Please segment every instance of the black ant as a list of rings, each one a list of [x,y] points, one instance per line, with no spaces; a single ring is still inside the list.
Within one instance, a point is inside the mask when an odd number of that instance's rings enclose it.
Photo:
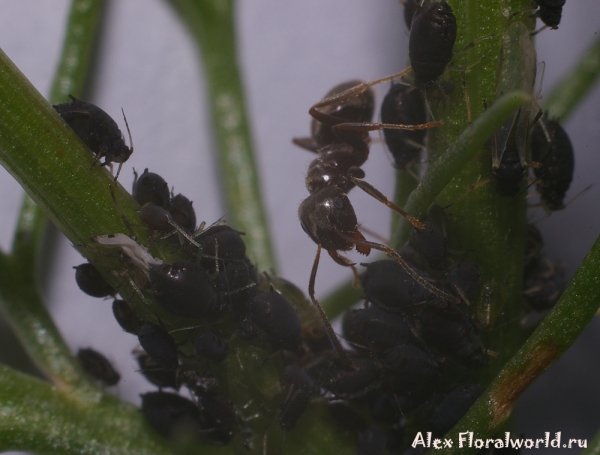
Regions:
[[[312,106],[309,112],[314,119],[330,129],[337,139],[317,150],[318,156],[309,166],[306,178],[306,186],[311,194],[300,204],[298,212],[302,228],[318,246],[309,282],[309,294],[312,301],[319,311],[333,344],[341,357],[350,363],[315,296],[314,290],[316,274],[322,247],[326,250],[334,261],[343,266],[353,267],[354,263],[339,254],[338,251],[348,251],[355,247],[360,254],[368,255],[372,249],[380,250],[396,260],[408,274],[424,288],[442,298],[454,301],[458,300],[435,287],[413,270],[396,251],[386,245],[367,241],[359,229],[356,215],[346,193],[356,186],[408,219],[417,229],[423,229],[424,225],[390,201],[374,187],[363,180],[365,174],[361,167],[367,160],[369,153],[369,142],[368,131],[379,130],[387,128],[407,130],[421,130],[439,126],[442,122],[432,122],[415,125],[349,122],[346,118],[335,115],[336,109],[330,106],[336,106],[368,91],[371,86],[408,73],[410,69],[396,75],[391,76],[368,83],[361,83],[349,89],[326,98]],[[363,111],[369,110],[367,105]]]

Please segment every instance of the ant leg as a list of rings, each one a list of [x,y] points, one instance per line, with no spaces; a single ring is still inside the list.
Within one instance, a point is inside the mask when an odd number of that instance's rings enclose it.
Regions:
[[[460,303],[460,299],[457,298],[441,290],[434,286],[414,271],[408,264],[396,251],[389,247],[381,244],[364,240],[360,240],[342,233],[338,233],[341,237],[354,242],[362,244],[369,247],[383,252],[397,261],[406,272],[412,278],[423,287],[431,293],[444,300],[450,301],[457,304]]]
[[[317,251],[311,272],[309,283],[309,289],[308,289],[311,300],[317,309],[321,317],[327,333],[338,354],[344,363],[353,367],[353,363],[342,347],[323,309],[318,301],[315,297],[315,285],[316,275],[318,268],[321,250],[321,245],[317,243]]]
[[[318,145],[312,137],[304,137],[302,138],[293,138],[292,141],[293,144],[298,146],[306,150],[310,151],[314,153],[317,153],[317,151],[320,147]]]
[[[315,104],[310,108],[309,113],[312,117],[321,122],[328,125],[339,123],[335,116],[321,112],[317,109],[343,102],[346,100],[359,95],[371,87],[378,84],[402,77],[412,71],[412,67],[409,67],[402,71],[368,83],[360,83],[353,87],[344,91],[328,97]]]
[[[400,208],[392,202],[384,195],[381,192],[365,181],[356,177],[351,176],[350,179],[361,189],[396,212],[403,216],[417,229],[424,230],[425,226],[419,221]]]

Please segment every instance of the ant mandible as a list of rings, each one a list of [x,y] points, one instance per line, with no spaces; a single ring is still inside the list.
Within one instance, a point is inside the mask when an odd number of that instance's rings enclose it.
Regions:
[[[366,113],[372,114],[370,86],[406,75],[412,69],[408,69],[400,73],[368,83],[361,83],[340,92],[340,88],[348,85],[343,84],[331,90],[332,95],[313,105],[309,112],[314,119],[322,124],[322,129],[330,129],[333,134],[330,143],[326,144],[319,138],[314,137],[314,126],[312,139],[322,147],[317,150],[306,147],[318,153],[318,157],[310,163],[306,178],[306,186],[311,194],[300,204],[298,212],[302,228],[318,246],[309,281],[309,296],[321,315],[329,336],[340,357],[348,364],[352,364],[339,342],[321,306],[315,296],[315,280],[322,248],[326,250],[334,261],[342,266],[353,267],[355,263],[338,253],[355,248],[361,254],[368,255],[374,248],[395,259],[412,278],[430,292],[443,299],[457,302],[456,298],[440,290],[423,278],[408,265],[396,251],[386,245],[367,241],[359,229],[356,214],[347,196],[348,192],[356,186],[403,216],[418,229],[424,229],[424,225],[390,201],[378,190],[364,180],[365,174],[361,167],[367,160],[369,153],[369,131],[385,129],[420,130],[441,126],[443,122],[432,122],[415,125],[372,123],[361,123]],[[356,108],[356,99],[365,99],[363,109]],[[340,108],[350,100],[353,106],[351,111]],[[344,111],[344,116],[335,114]],[[370,94],[357,98],[366,92]]]

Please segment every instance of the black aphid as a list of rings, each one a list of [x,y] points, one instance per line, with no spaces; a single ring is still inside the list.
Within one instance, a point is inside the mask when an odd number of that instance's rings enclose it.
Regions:
[[[440,436],[445,434],[449,430],[458,422],[480,396],[483,392],[483,387],[478,384],[466,384],[458,387],[449,392],[439,405],[430,421],[431,426],[435,434]]]
[[[149,382],[161,388],[171,388],[175,390],[179,390],[180,386],[177,376],[177,370],[170,368],[165,368],[155,361],[145,352],[137,349],[134,353],[142,374]]]
[[[202,428],[199,409],[193,402],[176,394],[163,392],[151,392],[141,395],[142,405],[141,409],[144,416],[152,428],[161,435],[168,438],[174,435],[174,431],[188,432],[192,438],[196,438],[202,433]]]
[[[170,193],[167,182],[158,174],[150,172],[146,168],[142,174],[138,177],[134,170],[134,180],[132,192],[133,197],[141,206],[150,203],[160,207],[167,208],[169,207],[170,199]]]
[[[301,325],[299,317],[296,311],[289,301],[280,294],[273,290],[257,294],[251,298],[250,310],[251,320],[253,324],[266,334],[273,345],[282,348],[293,351],[297,349],[300,345]]]
[[[536,185],[539,192],[543,206],[548,210],[553,211],[565,208],[563,200],[573,178],[574,166],[574,152],[570,139],[566,132],[557,121],[545,118],[534,126],[531,135],[531,150],[532,160],[537,163],[533,170],[536,177]],[[549,134],[547,138],[544,129]]]
[[[87,147],[96,155],[92,168],[100,159],[104,158],[104,162],[100,165],[105,166],[113,162],[120,163],[115,179],[116,182],[123,164],[133,152],[133,146],[129,132],[131,148],[125,145],[122,133],[114,120],[104,111],[94,104],[79,100],[69,94],[70,102],[52,106]]]
[[[409,40],[409,55],[417,86],[428,88],[434,84],[443,73],[452,56],[452,51],[457,33],[456,18],[447,2],[443,1],[428,4],[418,8],[412,19]]]
[[[177,347],[173,338],[163,327],[150,323],[145,323],[140,329],[138,335],[138,339],[141,346],[148,354],[151,358],[164,368],[173,369],[177,368],[179,364],[178,360]]]
[[[196,215],[192,203],[188,198],[181,194],[178,194],[172,198],[170,203],[169,210],[173,220],[176,223],[184,229],[190,234],[194,232],[196,228]]]
[[[110,362],[100,353],[90,348],[79,349],[77,353],[77,358],[84,371],[97,380],[108,386],[115,386],[120,380],[121,376],[114,368]]]
[[[398,83],[393,83],[383,100],[381,107],[381,122],[388,124],[402,124],[411,125],[422,124],[427,121],[427,114],[422,92],[414,86],[409,85],[408,81],[402,81]],[[383,129],[386,144],[394,159],[395,167],[401,170],[406,170],[407,165],[414,161],[424,146],[426,130]]]
[[[222,340],[218,335],[212,332],[202,332],[196,339],[194,343],[194,348],[197,355],[218,363],[224,360],[228,354],[229,351],[227,343]]]
[[[562,9],[566,1],[567,0],[533,0],[533,4],[538,6],[539,10],[536,14],[542,21],[544,24],[553,29],[557,29],[561,19],[562,13]]]
[[[206,270],[196,263],[189,261],[180,260],[169,264],[164,264],[151,267],[150,272],[151,287],[158,304],[170,313],[177,316],[197,319],[218,313],[218,305],[216,292],[211,278]]]
[[[129,333],[137,335],[143,323],[139,318],[135,312],[126,301],[119,299],[115,299],[113,302],[112,309],[116,320],[123,330]]]
[[[297,421],[303,413],[309,401],[311,395],[314,391],[315,386],[313,381],[303,368],[295,365],[288,365],[284,370],[281,381],[287,390],[286,395],[282,403],[279,418],[279,423],[284,430],[288,431],[294,428]]]
[[[85,263],[75,267],[76,271],[75,278],[78,286],[83,292],[93,297],[104,297],[113,296],[117,293],[112,286],[108,283],[93,264],[89,263]]]

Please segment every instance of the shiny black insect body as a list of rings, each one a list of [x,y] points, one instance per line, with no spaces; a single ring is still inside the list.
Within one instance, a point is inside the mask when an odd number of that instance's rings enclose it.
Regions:
[[[169,207],[170,199],[170,194],[167,182],[158,174],[150,172],[146,168],[142,174],[138,177],[134,170],[134,180],[132,194],[135,200],[142,206],[149,203],[166,209]]]
[[[282,403],[278,420],[282,428],[287,431],[292,430],[296,423],[303,413],[315,388],[314,380],[300,367],[295,365],[288,365],[284,370],[281,381],[285,388],[287,389],[285,397]]]
[[[535,15],[540,18],[545,25],[553,29],[557,29],[561,19],[562,13],[562,9],[566,1],[567,0],[533,0],[533,4],[538,6],[539,10]]]
[[[314,112],[311,124],[311,137],[307,138],[297,138],[293,140],[295,144],[308,150],[316,152],[319,149],[327,145],[345,140],[342,133],[334,133],[332,127],[337,124],[346,123],[359,123],[370,122],[372,118],[374,109],[374,93],[370,90],[366,90],[356,96],[346,99],[339,103],[325,106],[321,109]],[[352,80],[336,86],[325,95],[326,99],[344,92],[362,83],[357,80]],[[367,139],[363,134],[363,140]],[[337,136],[342,134],[342,138]]]
[[[271,289],[270,291],[257,294],[251,298],[250,309],[250,315],[252,323],[259,329],[266,334],[270,341],[275,347],[295,351],[299,346],[301,338],[301,325],[299,317],[296,311],[287,299],[280,294]]]
[[[535,311],[543,311],[552,308],[556,303],[564,291],[566,286],[564,266],[562,263],[555,263],[545,256],[524,275],[524,286],[523,297],[526,304]]]
[[[337,359],[330,356],[324,355],[318,365],[309,371],[311,376],[319,386],[338,398],[354,398],[363,396],[378,386],[380,381],[381,371],[377,364],[373,359],[364,357],[356,357],[352,359],[354,365],[354,369],[349,369]]]
[[[115,299],[113,302],[112,309],[116,320],[123,330],[129,333],[137,335],[143,323],[125,300]]]
[[[403,392],[408,390],[412,391],[424,389],[430,387],[437,377],[439,372],[439,367],[438,363],[432,355],[425,351],[412,345],[406,344],[394,346],[383,351],[379,358],[382,365],[385,371],[392,374],[390,381],[394,384],[394,389]]]
[[[483,392],[483,387],[478,384],[468,384],[457,387],[448,393],[438,406],[430,421],[431,427],[436,435],[441,436],[447,433],[466,413]]]
[[[227,343],[221,339],[218,335],[212,332],[204,332],[198,335],[194,343],[194,348],[197,355],[212,361],[218,363],[224,360],[228,354],[229,351]]]
[[[424,303],[419,319],[420,324],[419,333],[427,345],[443,354],[456,360],[468,367],[478,367],[487,364],[487,357],[479,330],[472,319],[461,309],[457,305],[441,301]]]
[[[93,264],[89,263],[85,263],[75,267],[76,270],[75,277],[77,285],[83,292],[93,297],[104,297],[113,296],[117,293],[112,286],[108,283]]]
[[[92,167],[103,157],[105,161],[100,165],[105,166],[113,162],[120,163],[115,179],[116,182],[123,165],[134,151],[130,132],[129,135],[131,147],[126,146],[122,134],[115,121],[104,111],[94,104],[79,100],[69,94],[71,102],[52,106],[56,111],[73,130],[85,145],[96,155]]]
[[[140,371],[149,382],[161,388],[171,388],[179,391],[180,385],[177,379],[177,369],[165,368],[155,361],[145,352],[141,350],[135,350],[134,354],[140,368]]]
[[[381,107],[381,122],[388,124],[404,124],[413,125],[427,123],[427,114],[423,96],[421,91],[407,82],[402,80],[398,83],[392,83],[390,89],[384,98]],[[393,157],[396,169],[404,170],[416,158],[424,146],[426,130],[410,130],[384,129],[385,142]]]
[[[571,142],[566,132],[557,121],[545,118],[536,124],[532,131],[531,138],[531,148],[532,160],[538,164],[533,169],[536,180],[536,185],[541,197],[542,205],[549,211],[561,210],[565,207],[563,200],[573,178],[574,166],[574,154]]]
[[[115,386],[120,380],[121,376],[114,368],[110,362],[101,354],[90,348],[79,349],[77,353],[77,358],[84,371],[97,380],[108,386]]]
[[[172,217],[173,221],[184,229],[190,234],[194,232],[196,228],[196,215],[192,203],[188,198],[181,194],[178,194],[172,198],[170,202],[169,211]]]
[[[361,167],[367,160],[369,153],[369,143],[368,132],[387,128],[412,130],[429,128],[439,126],[439,122],[415,125],[349,122],[330,113],[338,105],[361,95],[370,90],[370,86],[393,78],[389,77],[367,84],[361,83],[341,93],[331,96],[312,106],[309,112],[313,118],[326,126],[330,127],[339,140],[326,145],[318,150],[318,157],[310,163],[306,178],[306,186],[311,194],[300,204],[298,212],[302,228],[317,245],[317,250],[309,283],[309,296],[319,310],[331,340],[340,356],[348,362],[347,356],[343,350],[315,296],[314,287],[321,249],[325,249],[333,260],[343,266],[354,266],[350,260],[339,254],[339,251],[348,251],[354,248],[361,254],[368,255],[373,248],[379,250],[398,261],[411,277],[430,292],[454,300],[453,298],[440,291],[412,270],[397,252],[385,245],[367,241],[359,229],[356,215],[346,193],[356,186],[408,219],[415,226],[422,229],[422,224],[390,201],[374,187],[362,179],[365,175]]]
[[[520,186],[527,169],[527,163],[524,154],[524,150],[518,148],[515,136],[515,124],[510,125],[511,134],[502,152],[499,157],[494,152],[492,158],[492,174],[496,180],[496,189],[500,197],[514,197],[520,192]],[[494,151],[499,149],[494,145]],[[516,123],[517,116],[514,119]]]
[[[457,33],[456,19],[451,8],[446,2],[435,2],[419,7],[412,17],[409,40],[409,55],[417,86],[426,89],[432,86],[443,73],[452,56],[452,51]]]
[[[207,316],[217,316],[220,310],[217,299],[217,294],[214,288],[213,281],[207,271],[195,262],[180,260],[169,263],[150,267],[150,278],[152,290],[158,304],[171,314],[182,317],[198,319]]]
[[[197,438],[202,431],[199,408],[193,402],[177,394],[158,391],[160,392],[152,392],[141,395],[142,405],[141,410],[151,427],[158,433],[167,438],[173,435],[176,430],[190,432],[191,438]]]
[[[405,270],[397,261],[391,260],[381,260],[362,265],[366,266],[366,270],[360,277],[361,284],[365,293],[367,300],[379,307],[388,311],[397,312],[412,311],[416,304],[423,301],[435,297],[425,289],[410,275]],[[422,276],[425,273],[419,272]]]
[[[150,323],[145,323],[140,329],[138,335],[139,342],[142,347],[154,361],[164,368],[175,369],[179,366],[177,347],[173,338],[163,327]]]

